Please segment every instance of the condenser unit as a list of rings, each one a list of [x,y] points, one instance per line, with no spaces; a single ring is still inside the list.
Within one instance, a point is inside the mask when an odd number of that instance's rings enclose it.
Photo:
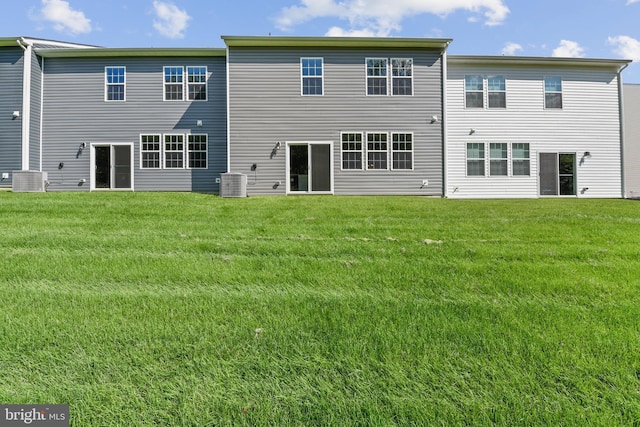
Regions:
[[[221,173],[220,192],[220,196],[225,198],[229,198],[233,197],[238,198],[246,197],[247,179],[247,175],[240,173]]]
[[[13,171],[12,176],[12,192],[45,192],[47,187],[47,182],[48,176],[47,172],[33,171]]]

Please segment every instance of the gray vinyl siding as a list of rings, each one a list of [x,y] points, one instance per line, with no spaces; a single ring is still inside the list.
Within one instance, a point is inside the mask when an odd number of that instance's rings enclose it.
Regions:
[[[442,116],[442,73],[441,52],[437,50],[369,49],[341,49],[315,48],[303,49],[230,47],[228,55],[229,67],[230,171],[248,174],[248,194],[286,194],[286,156],[285,143],[306,142],[333,142],[334,194],[399,194],[442,195],[442,123],[429,123],[432,115]],[[393,132],[414,133],[414,170],[393,171],[341,170],[341,132]],[[366,96],[366,58],[413,58],[413,96]],[[301,57],[321,57],[324,61],[324,94],[320,96],[301,96]],[[429,185],[422,188],[422,179],[429,180]],[[277,142],[281,142],[282,149],[274,151]]]
[[[40,130],[41,120],[42,76],[42,63],[43,59],[38,57],[34,53],[32,57],[31,78],[31,91],[30,114],[29,147],[29,170],[40,170]]]
[[[487,66],[456,64],[449,62],[448,67],[447,92],[447,183],[446,196],[454,198],[539,198],[539,153],[576,153],[576,197],[621,197],[621,181],[620,118],[617,71],[613,69],[590,67],[566,66],[553,67],[532,65],[522,66],[513,65]],[[466,147],[467,143],[506,143],[530,143],[530,176],[466,176]],[[506,109],[465,108],[465,75],[504,76],[506,81]],[[545,109],[544,100],[544,76],[562,76],[563,109]],[[583,157],[585,152],[591,152],[591,158]],[[476,133],[470,134],[472,128]]]
[[[623,84],[624,114],[624,168],[625,190],[625,197],[632,198],[640,198],[640,85],[634,84]]]
[[[21,169],[22,146],[21,142],[22,130],[22,117],[13,120],[12,111],[22,111],[23,67],[24,61],[22,48],[5,47],[0,49],[0,174],[9,172],[9,179],[0,180],[0,187],[11,187],[12,172]]]
[[[214,182],[226,168],[226,72],[225,57],[113,58],[46,58],[44,70],[43,170],[49,172],[49,191],[89,190],[91,144],[134,144],[133,169],[134,191],[187,191],[218,192],[220,186]],[[140,134],[188,134],[208,134],[208,169],[140,169]],[[163,66],[208,66],[208,101],[164,101]],[[126,66],[126,101],[105,101],[105,66]],[[79,152],[81,142],[87,142],[87,148]],[[197,127],[197,120],[202,120],[203,127]],[[59,169],[60,162],[65,166]]]

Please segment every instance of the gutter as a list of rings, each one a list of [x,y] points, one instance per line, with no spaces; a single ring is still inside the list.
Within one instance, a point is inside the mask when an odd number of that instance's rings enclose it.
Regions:
[[[32,74],[31,70],[32,64],[32,45],[27,42],[23,37],[21,37],[15,41],[24,50],[23,72],[22,111],[21,115],[22,125],[22,132],[21,139],[22,146],[21,157],[21,170],[25,171],[30,169],[29,158],[30,153],[29,149],[30,135],[31,92],[31,82]]]

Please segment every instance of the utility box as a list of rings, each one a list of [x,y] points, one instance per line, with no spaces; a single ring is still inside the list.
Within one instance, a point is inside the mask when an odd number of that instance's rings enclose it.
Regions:
[[[246,192],[247,184],[247,175],[240,173],[221,173],[220,196],[224,198],[242,198],[247,196]]]
[[[12,192],[45,192],[48,184],[48,176],[47,172],[33,171],[12,171]]]

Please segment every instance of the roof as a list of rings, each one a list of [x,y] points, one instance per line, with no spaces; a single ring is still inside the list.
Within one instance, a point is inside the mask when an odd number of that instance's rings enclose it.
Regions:
[[[427,48],[445,50],[453,39],[417,38],[371,37],[304,37],[282,36],[222,36],[222,38],[229,47],[321,47],[339,48],[342,47],[357,48]]]
[[[0,46],[6,47],[11,46],[20,46],[20,42],[31,45],[38,45],[49,46],[59,48],[94,48],[95,46],[74,43],[64,42],[53,40],[44,39],[28,37],[24,36],[17,36],[13,37],[0,37]]]
[[[222,48],[103,48],[81,49],[73,49],[45,48],[43,49],[36,49],[36,53],[43,57],[50,58],[73,57],[215,57],[226,56],[226,49]]]
[[[540,57],[512,56],[492,56],[470,55],[447,55],[447,62],[453,64],[490,65],[510,65],[543,66],[568,66],[614,68],[618,69],[624,67],[633,61],[624,59],[607,59],[585,58]]]

